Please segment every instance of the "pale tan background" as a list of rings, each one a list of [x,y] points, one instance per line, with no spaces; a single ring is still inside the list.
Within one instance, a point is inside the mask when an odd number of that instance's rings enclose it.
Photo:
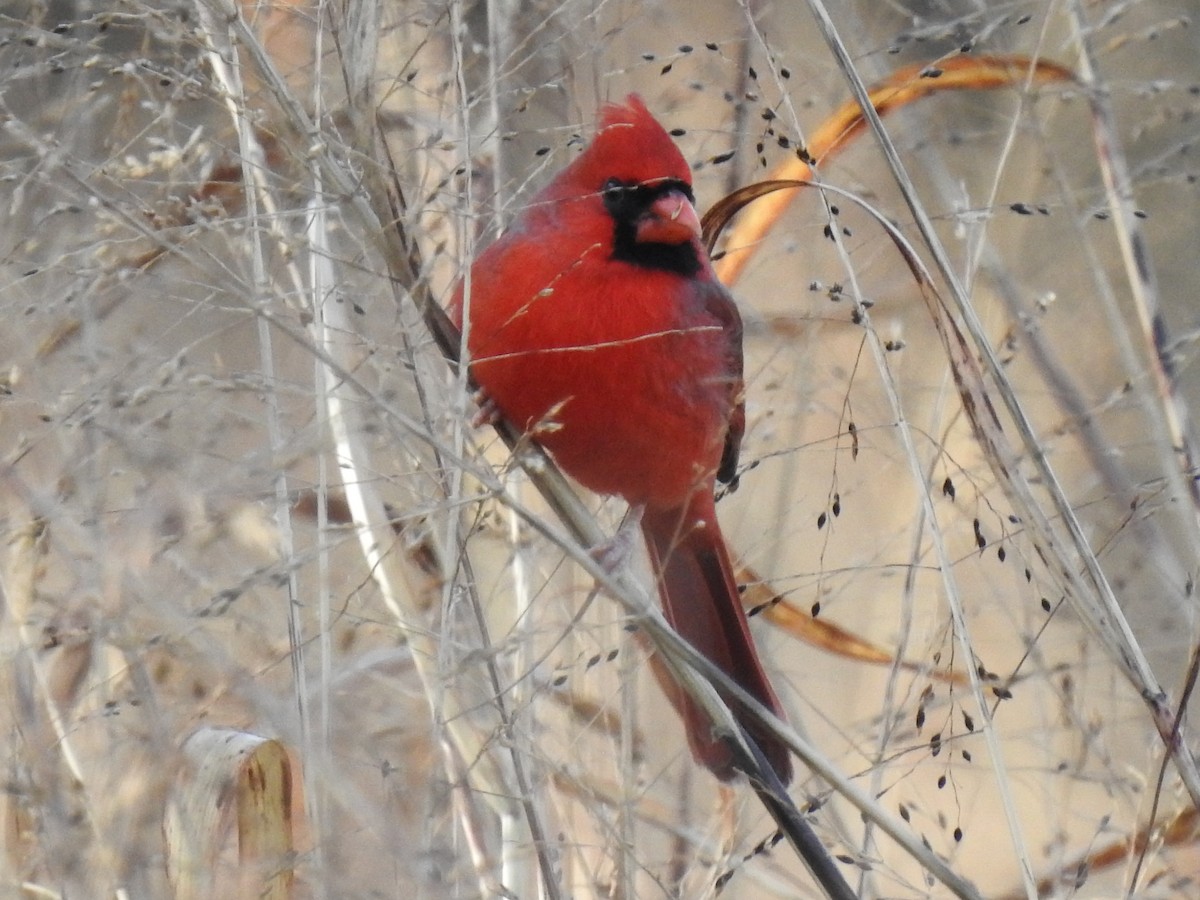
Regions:
[[[240,105],[279,136],[255,211],[232,189],[223,205],[188,199],[219,164],[238,176],[243,151],[210,61],[200,4],[5,3],[0,75],[0,529],[7,845],[0,880],[5,895],[169,897],[162,820],[183,765],[181,742],[199,727],[237,728],[284,742],[305,785],[296,897],[472,897],[502,851],[499,805],[472,779],[455,805],[444,718],[494,693],[486,666],[495,665],[514,719],[507,734],[476,727],[483,760],[519,758],[568,896],[711,897],[718,877],[733,871],[723,897],[820,896],[788,849],[748,856],[774,827],[744,788],[718,802],[714,781],[695,767],[615,601],[596,597],[559,547],[513,521],[478,462],[507,463],[492,434],[463,428],[470,411],[402,291],[392,290],[371,231],[336,190],[325,195],[331,278],[315,288],[304,230],[315,196],[310,162],[325,151],[352,174],[379,168],[378,151],[350,137],[354,114],[376,113],[389,138],[434,296],[444,300],[471,250],[574,153],[600,102],[638,89],[695,164],[701,206],[759,174],[784,155],[761,113],[795,143],[849,94],[804,4],[557,2],[363,4],[364,30],[340,4],[279,10],[256,31],[310,114],[320,106],[319,135],[296,137],[246,56]],[[850,270],[823,234],[829,219],[816,194],[802,194],[735,289],[747,321],[748,427],[741,488],[719,506],[734,549],[794,602],[916,664],[917,672],[839,658],[763,624],[755,632],[796,729],[989,897],[1020,893],[1022,866],[1036,879],[1070,873],[1048,896],[1122,897],[1132,881],[1132,858],[1073,883],[1080,860],[1147,827],[1163,746],[1137,693],[1071,611],[964,420],[944,352],[903,263],[876,223],[839,200]],[[1196,506],[1163,478],[1173,453],[1110,217],[1085,97],[1076,87],[935,96],[887,121],[904,161],[1161,684],[1176,698],[1195,642]],[[1200,54],[1189,3],[1087,4],[1098,79],[1117,113],[1120,159],[1130,168],[1186,407],[1200,389],[1195,374]],[[1067,3],[849,3],[832,10],[863,79],[956,52],[1027,54],[1077,67],[1080,26]],[[342,495],[327,419],[337,379],[317,365],[335,351],[361,387],[348,414],[367,466],[352,473],[444,560],[402,619],[428,642],[407,642],[345,522],[319,530],[311,497]],[[802,768],[793,795],[827,802],[813,824],[864,897],[947,896],[908,858]],[[916,233],[868,135],[822,173]],[[827,289],[853,275],[881,337],[904,345],[885,355],[916,444],[916,480],[862,327]],[[1152,847],[1135,896],[1195,896],[1195,854]],[[999,761],[987,751],[977,697],[939,676],[971,667],[996,674],[1013,695],[994,709]],[[954,635],[932,533],[946,544],[974,659]],[[324,298],[341,308],[319,353],[310,312]],[[1169,770],[1157,821],[1189,807]],[[464,834],[467,807],[490,856],[476,866]],[[472,643],[473,597],[489,623],[487,644]],[[623,511],[588,498],[608,529]],[[920,494],[931,490],[937,524],[922,519]],[[518,478],[510,488],[537,511],[537,495]],[[1002,797],[1016,810],[1019,836],[1004,823]],[[471,570],[455,566],[468,528]],[[636,731],[604,730],[604,712]]]

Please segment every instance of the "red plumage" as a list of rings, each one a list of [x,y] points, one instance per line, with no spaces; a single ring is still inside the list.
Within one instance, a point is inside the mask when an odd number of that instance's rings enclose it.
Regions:
[[[731,481],[744,426],[741,321],[731,296],[718,281],[700,241],[689,167],[670,137],[635,95],[622,104],[605,106],[597,134],[583,153],[534,197],[503,236],[484,250],[472,266],[468,301],[460,285],[450,309],[458,323],[469,310],[468,346],[473,379],[506,418],[534,435],[567,473],[594,492],[617,495],[644,509],[642,526],[666,615],[679,633],[756,699],[780,715],[782,710],[757,657],[716,516],[713,495],[716,480]],[[722,778],[732,777],[732,754],[722,742],[714,741],[707,716],[677,689],[672,699],[684,717],[694,755]],[[792,775],[788,750],[766,732],[747,722],[747,727],[785,783]]]

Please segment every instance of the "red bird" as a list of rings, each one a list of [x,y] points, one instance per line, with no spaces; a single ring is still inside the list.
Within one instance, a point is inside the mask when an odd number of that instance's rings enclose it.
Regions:
[[[605,107],[597,134],[583,153],[536,195],[504,235],[484,250],[472,266],[468,301],[460,284],[450,310],[458,324],[469,309],[468,346],[473,380],[502,415],[532,435],[574,479],[595,492],[619,496],[643,511],[641,524],[667,619],[677,632],[767,708],[782,716],[782,709],[757,657],[714,506],[714,482],[734,480],[744,426],[742,324],[732,297],[718,281],[701,241],[688,164],[672,140],[636,95]],[[672,699],[683,716],[694,755],[723,780],[734,775],[732,752],[714,736],[705,713],[677,688]],[[788,748],[748,720],[745,726],[785,784],[791,779]]]

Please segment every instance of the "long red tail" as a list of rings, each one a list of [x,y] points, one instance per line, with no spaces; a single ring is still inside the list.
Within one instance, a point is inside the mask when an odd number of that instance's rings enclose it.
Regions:
[[[734,578],[728,553],[717,523],[712,493],[699,490],[690,504],[683,509],[645,510],[642,521],[644,536],[657,579],[665,616],[679,634],[753,697],[782,718],[782,708],[766,676],[755,649]],[[707,715],[677,686],[668,686],[668,694],[683,718],[693,755],[723,780],[734,776],[733,756],[726,743],[712,738],[712,725]],[[747,717],[737,716],[786,786],[793,774],[788,748]]]

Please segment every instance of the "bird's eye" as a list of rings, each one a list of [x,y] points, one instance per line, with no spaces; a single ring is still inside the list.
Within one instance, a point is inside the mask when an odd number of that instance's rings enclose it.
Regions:
[[[612,196],[616,195],[625,190],[626,186],[617,178],[610,178],[603,185],[602,191],[605,195]]]

